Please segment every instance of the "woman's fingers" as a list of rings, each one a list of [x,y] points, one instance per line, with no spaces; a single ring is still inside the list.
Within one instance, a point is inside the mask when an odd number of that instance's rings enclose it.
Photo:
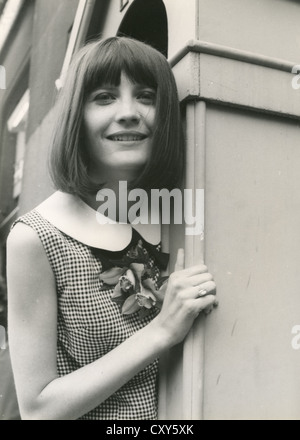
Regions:
[[[210,305],[204,309],[203,310],[204,314],[206,315],[210,314],[213,310],[214,308],[218,307],[218,303],[219,304],[217,300],[215,298],[215,301]]]
[[[210,313],[214,307],[217,307],[218,303],[215,296],[216,294],[216,285],[211,274],[208,271],[208,267],[202,264],[197,265],[184,269],[184,250],[179,248],[177,255],[175,270],[171,277],[170,281],[173,286],[173,291],[177,293],[183,302],[186,301],[195,300],[194,307],[197,314],[203,311],[206,314]]]
[[[209,282],[205,282],[195,287],[196,291],[196,298],[202,298],[208,295],[216,295],[216,285],[214,281],[207,281]]]
[[[203,311],[207,312],[205,313],[207,314],[211,312],[214,306],[215,307],[216,307],[215,302],[216,304],[215,296],[212,294],[208,294],[207,296],[196,299],[195,304],[197,304],[198,312],[199,313]]]
[[[168,280],[167,288],[162,307],[161,312],[158,317],[163,326],[169,333],[169,337],[173,344],[182,341],[190,329],[195,318],[202,312],[207,313],[216,306],[216,285],[206,266],[202,264],[194,266],[184,269],[184,249],[179,249],[177,255],[175,270],[170,276]]]
[[[189,287],[186,288],[181,290],[180,296],[184,299],[197,299],[202,297],[203,298],[209,295],[211,295],[215,296],[216,292],[216,285],[213,281],[209,281],[207,282],[201,284],[201,285]]]
[[[206,272],[204,273],[199,273],[199,274],[188,277],[188,282],[193,286],[197,286],[202,284],[206,282],[213,281],[213,277],[210,273]]]
[[[209,296],[209,298],[211,302],[207,305],[205,307],[205,304],[201,304],[201,308],[199,314],[202,310],[206,316],[207,315],[211,313],[214,308],[218,306],[218,302],[215,296],[216,294],[216,285],[214,281],[210,281],[200,285],[198,288],[198,293],[197,298],[202,299]]]

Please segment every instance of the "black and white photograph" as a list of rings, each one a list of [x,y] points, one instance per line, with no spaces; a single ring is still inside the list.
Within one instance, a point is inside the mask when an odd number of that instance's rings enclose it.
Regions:
[[[300,420],[300,0],[0,0],[0,421],[45,420],[100,420],[101,435],[139,437],[161,435],[200,436],[202,421],[231,420]]]

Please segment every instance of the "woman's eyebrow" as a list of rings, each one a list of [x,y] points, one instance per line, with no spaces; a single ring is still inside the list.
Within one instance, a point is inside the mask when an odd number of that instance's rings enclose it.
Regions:
[[[91,92],[92,93],[96,92],[100,90],[114,90],[119,88],[119,86],[118,85],[106,84],[102,84],[104,85],[100,85],[93,89]]]
[[[146,89],[156,91],[156,87],[154,86],[149,85],[145,84],[141,84],[138,83],[134,84],[135,89],[138,90],[142,90]]]

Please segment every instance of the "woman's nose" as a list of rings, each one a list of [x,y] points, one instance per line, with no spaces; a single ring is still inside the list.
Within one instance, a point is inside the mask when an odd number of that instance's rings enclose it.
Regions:
[[[124,123],[135,124],[139,123],[141,118],[140,113],[139,113],[137,104],[134,99],[128,98],[126,99],[120,100],[116,117],[118,121],[119,122]]]

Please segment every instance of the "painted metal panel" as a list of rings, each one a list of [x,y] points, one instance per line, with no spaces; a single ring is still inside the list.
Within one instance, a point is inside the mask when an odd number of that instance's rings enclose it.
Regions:
[[[292,73],[293,63],[285,62],[279,59],[258,56],[254,53],[233,50],[224,46],[213,45],[193,40],[188,43],[176,57],[172,60],[173,70],[177,80],[179,96],[181,100],[190,99],[202,99],[207,101],[255,109],[264,112],[269,112],[294,117],[299,117],[300,111],[299,88],[295,90],[295,84],[298,80],[297,76]]]
[[[172,57],[188,40],[197,38],[198,20],[198,0],[163,0],[166,7],[168,17],[169,37],[169,57]]]
[[[199,4],[199,39],[269,56],[281,58],[291,61],[300,59],[300,39],[299,32],[300,10],[300,3],[296,0],[208,0],[198,0]]]
[[[206,260],[217,281],[220,304],[218,311],[211,317],[206,326],[204,415],[206,419],[300,419],[299,379],[300,351],[293,350],[291,343],[293,326],[300,323],[300,298],[299,294],[300,276],[299,266],[300,256],[300,179],[299,122],[287,120],[228,108],[209,106],[207,114],[206,185]]]
[[[129,0],[128,2],[122,2],[127,5],[121,9],[121,4],[120,0],[111,0],[110,2],[106,20],[104,27],[101,33],[102,38],[106,38],[111,37],[116,35],[120,24],[123,18],[131,4],[132,4],[133,0]]]
[[[221,57],[213,56],[206,54],[201,54],[200,61],[201,82],[200,85],[200,95],[211,101],[226,103],[237,106],[241,106],[248,107],[262,111],[294,116],[300,116],[300,105],[299,94],[293,89],[292,84],[293,75],[289,72],[270,68],[232,59],[228,59]]]

